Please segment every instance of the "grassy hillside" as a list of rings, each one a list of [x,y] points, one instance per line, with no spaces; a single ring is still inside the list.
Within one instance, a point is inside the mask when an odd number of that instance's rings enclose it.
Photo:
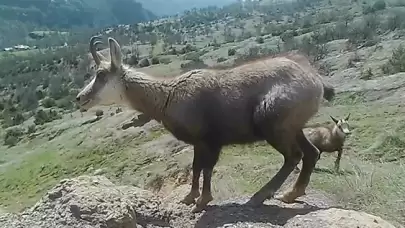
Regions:
[[[163,1],[159,0],[138,0],[145,8],[160,16],[171,15],[182,13],[187,10],[209,7],[209,6],[220,7],[236,2],[238,1],[234,0],[195,0],[191,1],[185,0],[167,0]],[[161,7],[156,7],[158,5]]]
[[[149,11],[143,8],[141,4],[133,0],[71,0],[67,1],[61,0],[35,0],[31,1],[13,0],[5,0],[0,2],[0,48],[22,43],[25,44],[28,33],[34,30],[49,29],[53,30],[62,29],[70,29],[79,27],[86,28],[98,28],[116,24],[131,24],[154,19],[155,15]]]
[[[317,115],[310,122],[325,123],[331,115],[339,118],[351,113],[350,127],[354,130],[345,147],[341,163],[342,173],[333,173],[334,155],[322,155],[309,187],[335,196],[343,207],[365,210],[405,225],[404,151],[405,147],[403,95],[405,91],[405,13],[405,6],[401,1],[299,0],[279,3],[266,1],[191,11],[180,17],[126,26],[113,26],[102,31],[104,39],[109,36],[116,38],[123,47],[125,62],[141,71],[160,77],[170,77],[190,69],[229,65],[290,50],[298,49],[308,54],[322,69],[324,79],[334,85],[338,93],[333,102],[325,102]],[[0,54],[0,106],[2,125],[0,132],[2,138],[0,174],[0,204],[6,210],[16,211],[30,205],[59,179],[86,173],[103,173],[118,182],[137,185],[164,195],[170,192],[175,185],[190,181],[191,151],[187,146],[171,138],[161,125],[153,121],[141,126],[122,129],[137,113],[123,108],[123,113],[116,107],[97,107],[82,115],[73,102],[75,95],[94,72],[88,67],[87,44],[91,32],[71,33],[68,47],[44,46],[36,50]],[[214,174],[214,197],[218,200],[242,194],[251,194],[267,181],[281,165],[282,157],[264,142],[251,145],[226,147]],[[92,121],[100,113],[103,117]]]

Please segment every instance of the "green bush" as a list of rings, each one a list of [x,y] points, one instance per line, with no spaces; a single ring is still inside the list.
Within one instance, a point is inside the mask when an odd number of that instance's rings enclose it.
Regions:
[[[234,56],[236,54],[236,50],[234,48],[230,48],[229,50],[228,48],[228,56]]]
[[[365,71],[363,71],[360,78],[364,80],[370,80],[373,76],[374,75],[371,68],[369,68]]]
[[[98,109],[97,111],[96,109],[96,113],[95,113],[97,117],[100,117],[104,115],[104,114],[103,110]]]
[[[146,67],[150,66],[150,61],[146,58],[144,58],[140,60],[138,64],[139,67]]]
[[[382,70],[384,74],[394,74],[400,72],[405,72],[405,49],[401,44],[399,47],[394,50],[391,57],[388,61],[388,62],[381,66],[381,70]]]
[[[13,121],[13,125],[18,125],[24,122],[25,120],[25,118],[22,113],[18,112],[14,114]]]
[[[57,111],[50,109],[46,111],[42,109],[39,109],[35,114],[35,118],[34,123],[37,125],[42,125],[48,122],[52,122],[53,120],[60,119],[61,117],[57,112]]]
[[[223,57],[219,57],[217,60],[218,63],[226,61],[227,59]]]
[[[160,61],[158,57],[154,56],[153,58],[152,56],[151,63],[151,64],[155,65],[160,63]]]
[[[136,55],[132,55],[128,58],[127,58],[125,62],[130,65],[133,66],[137,65],[139,63],[138,56]]]
[[[15,146],[21,139],[21,138],[24,134],[24,129],[20,127],[14,127],[12,128],[7,130],[4,139],[4,145],[6,145],[10,147]]]
[[[264,41],[263,37],[257,37],[256,40],[256,42],[260,44],[264,43]]]
[[[31,134],[36,132],[36,125],[32,124],[33,125],[29,125],[27,129],[27,134]]]
[[[42,106],[46,108],[48,108],[56,106],[56,102],[55,99],[54,99],[50,97],[47,97],[43,99],[42,102]]]

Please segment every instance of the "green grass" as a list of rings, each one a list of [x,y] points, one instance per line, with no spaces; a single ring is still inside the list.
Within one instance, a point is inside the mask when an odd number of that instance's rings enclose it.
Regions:
[[[129,168],[134,171],[141,166],[148,157],[144,156],[141,157],[141,153],[134,151],[124,139],[121,146],[114,142],[107,142],[102,147],[97,147],[93,150],[58,150],[34,152],[24,156],[20,162],[10,164],[0,172],[0,205],[5,208],[11,211],[19,211],[32,204],[38,200],[44,193],[52,187],[60,180],[64,178],[74,177],[82,174],[89,173],[97,169],[102,168],[106,169],[108,178],[120,179],[125,171]],[[164,133],[161,129],[152,132],[147,136],[136,140],[130,145],[135,147],[159,137]],[[131,142],[131,139],[126,140]]]
[[[94,165],[101,166],[106,162],[103,157],[103,153],[85,152],[74,154],[60,154],[55,151],[50,151],[37,154],[33,154],[26,156],[20,164],[13,166],[0,174],[0,200],[3,207],[7,207],[10,211],[15,211],[20,209],[27,205],[32,204],[47,190],[54,185],[61,179],[71,176],[79,175],[86,172],[89,167]]]
[[[405,223],[405,217],[403,206],[405,199],[405,167],[402,163],[381,163],[365,161],[360,159],[354,154],[344,154],[341,163],[341,170],[338,174],[333,171],[336,154],[332,155],[324,154],[312,176],[309,187],[323,191],[333,196],[340,205],[346,208],[360,210],[381,216],[386,219],[403,224]],[[281,166],[283,157],[271,148],[265,145],[253,145],[245,147],[235,147],[226,149],[216,169],[220,176],[216,174],[214,178],[214,193],[216,198],[219,195],[224,197],[235,196],[242,194],[252,194],[263,186],[275,173]],[[394,144],[386,150],[397,150]],[[224,185],[228,185],[225,189],[221,189]],[[284,186],[287,188],[292,186]]]

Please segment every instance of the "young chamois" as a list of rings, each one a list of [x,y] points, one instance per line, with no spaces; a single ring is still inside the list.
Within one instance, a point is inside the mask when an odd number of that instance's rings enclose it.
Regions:
[[[334,167],[336,172],[338,172],[340,167],[340,162],[342,154],[343,148],[344,143],[347,136],[351,134],[348,121],[349,122],[350,112],[347,117],[339,120],[331,116],[330,116],[334,123],[334,124],[326,126],[308,127],[304,128],[304,134],[313,145],[317,147],[320,152],[318,158],[319,161],[322,152],[327,152],[331,153],[337,151],[338,153],[337,157],[335,161],[335,165]],[[298,167],[296,167],[296,171],[300,171]]]
[[[98,37],[92,37],[90,41],[90,51],[97,67],[95,76],[75,98],[84,111],[98,104],[107,105],[119,103],[128,105],[134,109],[160,122],[176,138],[195,147],[192,167],[193,173],[191,189],[181,202],[188,204],[196,203],[191,212],[200,212],[213,198],[211,192],[211,180],[213,169],[217,162],[222,147],[226,145],[252,143],[264,139],[284,156],[284,162],[281,168],[270,181],[252,196],[248,204],[252,206],[258,206],[267,198],[273,196],[302,158],[303,162],[302,171],[292,189],[278,199],[290,203],[298,197],[304,195],[320,151],[305,138],[302,129],[307,122],[318,110],[323,98],[333,98],[334,89],[324,84],[321,77],[311,65],[305,56],[297,54],[288,54],[284,56],[252,62],[225,70],[204,69],[191,71],[170,79],[158,79],[123,64],[121,48],[115,39],[109,37],[110,61],[94,49],[96,44],[102,41],[95,41]],[[201,196],[199,188],[199,180],[201,171],[203,175],[203,183]]]

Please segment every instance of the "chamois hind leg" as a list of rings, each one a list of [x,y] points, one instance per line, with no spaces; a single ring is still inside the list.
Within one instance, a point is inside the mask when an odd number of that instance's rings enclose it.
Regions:
[[[202,145],[201,148],[200,164],[202,165],[203,177],[203,184],[202,193],[198,198],[196,202],[196,205],[193,207],[192,212],[199,212],[205,209],[206,205],[213,200],[211,189],[211,181],[213,169],[216,164],[218,160],[221,149],[221,147],[219,146],[214,146]]]
[[[263,203],[265,199],[272,198],[274,194],[281,186],[287,178],[296,167],[302,157],[302,153],[294,137],[290,137],[290,133],[278,131],[277,134],[273,134],[272,137],[268,137],[267,141],[278,151],[284,156],[284,162],[282,166],[275,176],[258,191],[257,191],[246,204],[253,206],[257,206]]]
[[[193,172],[192,173],[192,184],[190,192],[185,196],[181,202],[187,205],[189,205],[193,203],[195,203],[195,199],[200,196],[199,183],[200,176],[202,168],[202,163],[201,165],[202,160],[201,158],[203,151],[201,151],[201,147],[198,147],[194,146],[194,154],[192,168]]]
[[[301,171],[299,167],[298,168],[298,164],[294,170],[295,173],[299,173]],[[319,151],[319,154],[317,158],[317,160],[318,162],[322,153],[322,151]],[[335,170],[336,168],[336,161],[335,163]],[[339,160],[340,162],[340,159]]]
[[[305,191],[308,184],[309,184],[310,178],[315,166],[318,159],[319,154],[319,150],[310,142],[308,140],[303,133],[301,129],[298,133],[296,138],[299,146],[303,153],[303,159],[302,157],[303,162],[302,169],[297,180],[294,185],[292,189],[288,191],[280,197],[277,198],[286,203],[291,203],[295,201],[295,199],[303,195],[305,195]]]
[[[340,162],[342,154],[342,149],[339,149],[338,151],[338,155],[335,161],[335,165],[334,169],[335,167],[335,172],[339,172],[340,166]]]

